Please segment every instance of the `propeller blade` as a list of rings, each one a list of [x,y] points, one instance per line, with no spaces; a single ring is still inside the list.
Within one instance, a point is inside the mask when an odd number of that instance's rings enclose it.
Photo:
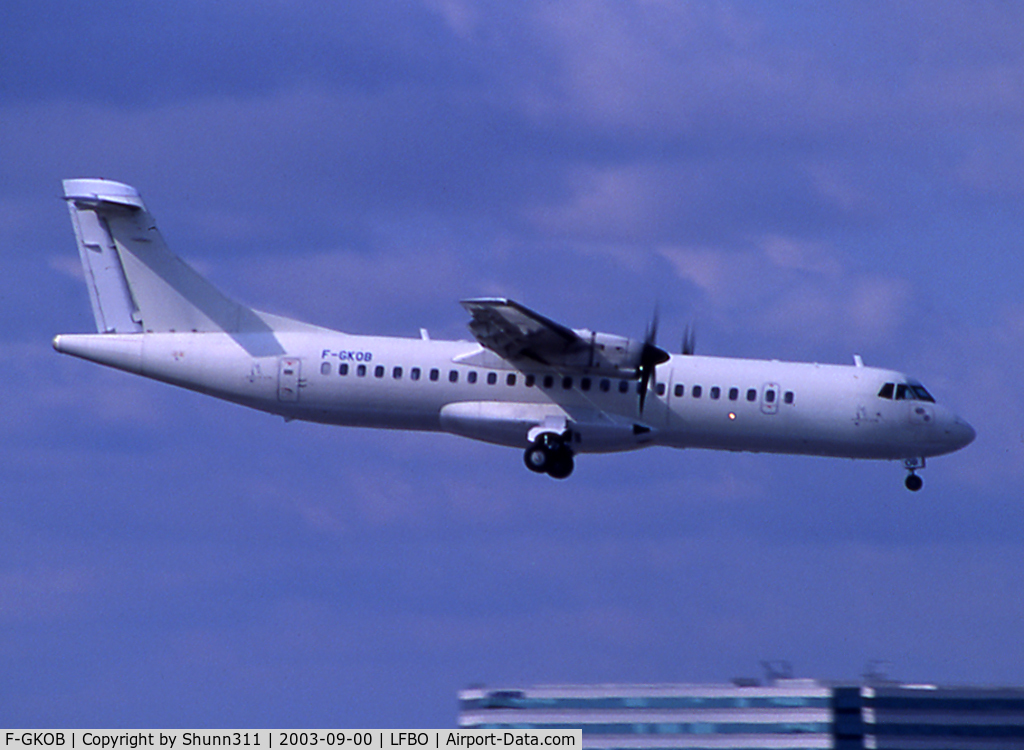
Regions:
[[[656,341],[660,315],[659,307],[656,305],[653,313],[651,322],[647,328],[644,341],[646,350],[646,346],[654,346]]]
[[[682,340],[681,353],[687,356],[692,356],[695,351],[695,327],[691,324],[687,324],[686,329],[685,327]]]
[[[646,331],[643,347],[641,351],[640,360],[637,370],[639,378],[639,412],[643,413],[648,387],[655,374],[655,368],[670,359],[670,355],[656,345],[657,332],[659,320],[658,308],[656,306],[652,320]]]
[[[651,370],[648,368],[643,368],[641,371],[639,389],[639,414],[643,414],[649,381],[651,376]]]

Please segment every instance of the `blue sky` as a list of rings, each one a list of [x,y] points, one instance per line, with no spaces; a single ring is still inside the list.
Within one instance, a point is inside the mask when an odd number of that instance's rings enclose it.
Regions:
[[[0,724],[34,726],[452,726],[457,690],[473,682],[708,681],[758,673],[759,659],[790,659],[801,676],[855,679],[870,660],[885,660],[893,677],[918,681],[1023,684],[1024,392],[1024,256],[1021,252],[1024,173],[1024,10],[1010,3],[862,3],[496,2],[112,2],[93,9],[78,3],[12,0],[0,10],[0,227],[4,368],[0,454]],[[657,450],[580,460],[571,481],[557,482],[525,472],[519,452],[445,437],[295,424],[54,354],[51,336],[94,326],[60,189],[61,178],[102,176],[136,185],[175,250],[241,302],[355,333],[467,337],[460,297],[506,294],[568,325],[638,335],[660,304],[662,344],[673,349],[691,321],[703,354],[868,363],[911,372],[980,433],[966,451],[930,462],[921,494],[906,493],[898,464]]]

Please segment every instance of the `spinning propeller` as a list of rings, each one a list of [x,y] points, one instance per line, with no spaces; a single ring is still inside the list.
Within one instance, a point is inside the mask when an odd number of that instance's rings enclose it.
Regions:
[[[649,385],[657,366],[669,360],[671,356],[656,345],[658,322],[658,311],[656,307],[651,323],[646,332],[637,369],[639,380],[639,410],[642,415]]]

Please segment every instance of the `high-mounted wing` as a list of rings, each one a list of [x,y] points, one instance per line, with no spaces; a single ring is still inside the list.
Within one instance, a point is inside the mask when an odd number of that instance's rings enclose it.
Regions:
[[[577,355],[588,347],[588,343],[575,332],[511,300],[502,298],[465,299],[461,303],[472,317],[468,327],[480,344],[507,360],[514,361],[528,360],[545,365],[557,366],[573,355]]]
[[[464,299],[461,303],[473,317],[468,326],[481,345],[513,363],[537,363],[559,371],[641,379],[641,398],[656,366],[668,360],[670,356],[654,344],[654,328],[649,331],[648,340],[636,340],[613,334],[593,332],[585,329],[573,330],[555,322],[511,300],[503,298]]]

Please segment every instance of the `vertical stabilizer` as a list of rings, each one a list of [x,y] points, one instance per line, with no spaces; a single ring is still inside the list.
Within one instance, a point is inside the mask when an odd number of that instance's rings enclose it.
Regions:
[[[230,300],[167,248],[139,194],[133,187],[121,183],[98,179],[64,180],[64,192],[71,215],[98,331],[102,333],[241,331],[244,323],[255,319],[250,310]]]

